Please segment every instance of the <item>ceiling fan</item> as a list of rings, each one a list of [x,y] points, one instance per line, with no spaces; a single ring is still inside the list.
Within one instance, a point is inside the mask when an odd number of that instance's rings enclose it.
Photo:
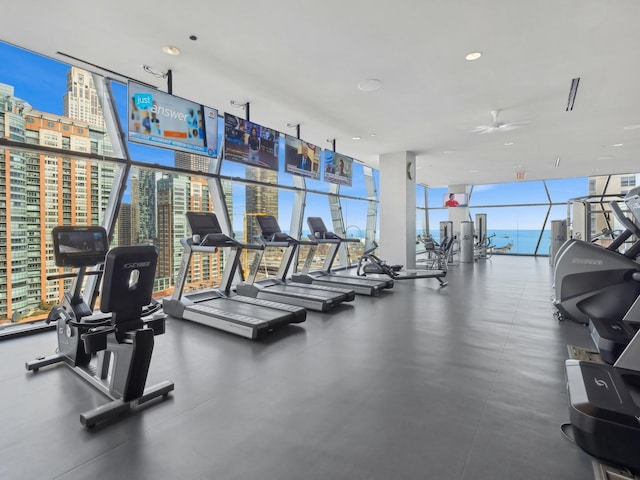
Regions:
[[[499,119],[500,110],[492,110],[491,113],[493,118],[493,122],[488,125],[483,125],[475,127],[472,131],[474,133],[486,134],[504,131],[509,131],[514,130],[528,124],[528,122],[505,122]]]

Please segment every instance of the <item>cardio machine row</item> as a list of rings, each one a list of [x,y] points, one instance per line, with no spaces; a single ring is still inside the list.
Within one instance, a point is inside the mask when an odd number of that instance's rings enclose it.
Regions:
[[[553,304],[557,308],[559,320],[570,320],[587,325],[596,351],[578,351],[579,355],[566,361],[565,368],[566,373],[570,422],[563,426],[565,434],[587,453],[612,465],[612,471],[619,469],[640,476],[640,266],[638,260],[640,246],[640,188],[634,188],[622,200],[633,218],[628,218],[616,202],[611,202],[610,206],[616,218],[625,228],[607,247],[573,238],[564,243],[557,253],[554,264]],[[628,239],[636,240],[626,249]],[[607,472],[609,467],[605,464],[601,467]]]
[[[325,261],[325,269],[313,272],[309,268],[319,243],[331,241],[338,246],[343,239],[325,230],[322,239],[319,229],[310,240],[298,240],[282,232],[275,217],[267,215],[256,216],[261,233],[257,244],[244,244],[224,233],[215,214],[208,212],[187,212],[187,218],[193,236],[180,240],[184,250],[177,281],[172,296],[163,300],[163,310],[173,317],[195,322],[253,339],[257,339],[286,324],[305,322],[307,310],[326,312],[342,302],[352,302],[357,294],[378,296],[383,289],[393,288],[393,279],[378,280],[353,278],[331,274],[330,270],[333,259]],[[213,254],[220,248],[228,248],[228,254],[219,287],[185,294],[184,290],[193,253]],[[285,249],[276,275],[262,280],[255,280],[265,252],[269,248]],[[309,254],[301,273],[288,278],[288,274],[300,246],[309,246]],[[242,250],[252,250],[255,254],[246,280],[240,262]],[[329,254],[335,257],[337,250]]]

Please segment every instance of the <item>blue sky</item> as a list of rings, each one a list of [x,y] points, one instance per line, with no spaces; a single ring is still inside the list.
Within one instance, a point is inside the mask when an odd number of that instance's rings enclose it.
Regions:
[[[0,42],[0,82],[14,86],[15,96],[28,102],[37,110],[62,115],[63,97],[66,87],[66,74],[70,67],[62,63]],[[548,201],[542,182],[521,182],[508,184],[475,186],[470,205],[519,204],[544,203]],[[514,220],[514,209],[491,209],[488,227],[506,229],[512,228],[540,229],[539,214],[527,215],[527,209],[519,208],[522,213]],[[586,178],[546,181],[553,202],[565,202],[570,198],[586,195],[588,183]],[[131,159],[167,166],[173,166],[173,152],[165,149],[149,147],[128,142]],[[126,127],[127,105],[127,86],[112,81],[112,87],[122,124]],[[365,202],[349,202],[351,210],[346,212],[345,224],[364,224],[366,209]],[[314,203],[313,195],[307,203],[306,216],[322,216],[326,221],[330,218],[325,199]],[[355,196],[366,196],[363,183],[354,177],[353,187],[340,191]],[[445,189],[430,189],[429,194],[429,206],[441,205]],[[291,175],[284,172],[283,158],[281,158],[279,180],[282,184],[292,185]],[[291,206],[280,201],[280,218],[289,217]],[[235,213],[245,203],[243,198],[234,194]],[[225,166],[225,172],[235,172],[244,165]],[[324,191],[328,191],[328,183],[315,181],[313,185],[320,185]],[[242,227],[242,222],[235,218],[234,230]],[[555,206],[551,220],[562,213]],[[446,216],[445,210],[434,214],[433,218]],[[354,164],[354,171],[358,169],[361,173],[361,166]],[[438,228],[432,221],[431,229]],[[283,230],[289,226],[282,225]]]

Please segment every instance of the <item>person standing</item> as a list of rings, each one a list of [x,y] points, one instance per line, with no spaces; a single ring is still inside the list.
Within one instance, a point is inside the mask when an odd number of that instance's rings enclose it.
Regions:
[[[249,146],[249,155],[248,162],[254,164],[259,164],[259,154],[261,143],[261,141],[257,133],[256,127],[252,127],[247,142]]]

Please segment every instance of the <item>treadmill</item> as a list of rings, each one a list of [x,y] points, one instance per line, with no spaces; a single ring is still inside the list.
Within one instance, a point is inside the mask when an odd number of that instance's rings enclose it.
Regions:
[[[311,232],[309,238],[316,242],[316,247],[311,249],[301,272],[292,275],[292,281],[306,284],[352,288],[357,294],[373,296],[379,296],[383,290],[392,288],[394,284],[394,279],[379,279],[363,278],[345,275],[339,275],[331,273],[331,268],[334,260],[342,243],[349,242],[360,242],[356,239],[349,239],[340,237],[334,233],[328,231],[321,217],[308,217],[307,222]],[[326,257],[322,270],[310,271],[310,267],[318,244],[327,244],[331,245]]]
[[[298,240],[281,231],[278,223],[275,217],[270,215],[260,215],[255,217],[261,232],[260,242],[264,248],[254,256],[247,280],[236,285],[235,290],[240,295],[275,301],[293,305],[301,306],[307,309],[324,312],[343,302],[354,301],[355,293],[352,289],[339,286],[326,286],[295,283],[287,281],[287,275],[298,247],[306,244],[314,246],[315,242]],[[285,248],[276,276],[256,281],[256,277],[262,261],[266,248]]]
[[[163,311],[174,317],[202,324],[251,339],[260,339],[270,332],[285,325],[304,322],[306,318],[306,310],[296,306],[232,294],[231,287],[235,274],[239,271],[242,277],[242,269],[240,265],[240,254],[243,249],[264,249],[262,245],[246,245],[223,233],[215,214],[206,212],[187,212],[187,217],[193,236],[181,239],[184,250],[177,282],[172,296],[163,300]],[[219,288],[183,293],[193,252],[208,254],[216,253],[219,248],[230,248]]]

